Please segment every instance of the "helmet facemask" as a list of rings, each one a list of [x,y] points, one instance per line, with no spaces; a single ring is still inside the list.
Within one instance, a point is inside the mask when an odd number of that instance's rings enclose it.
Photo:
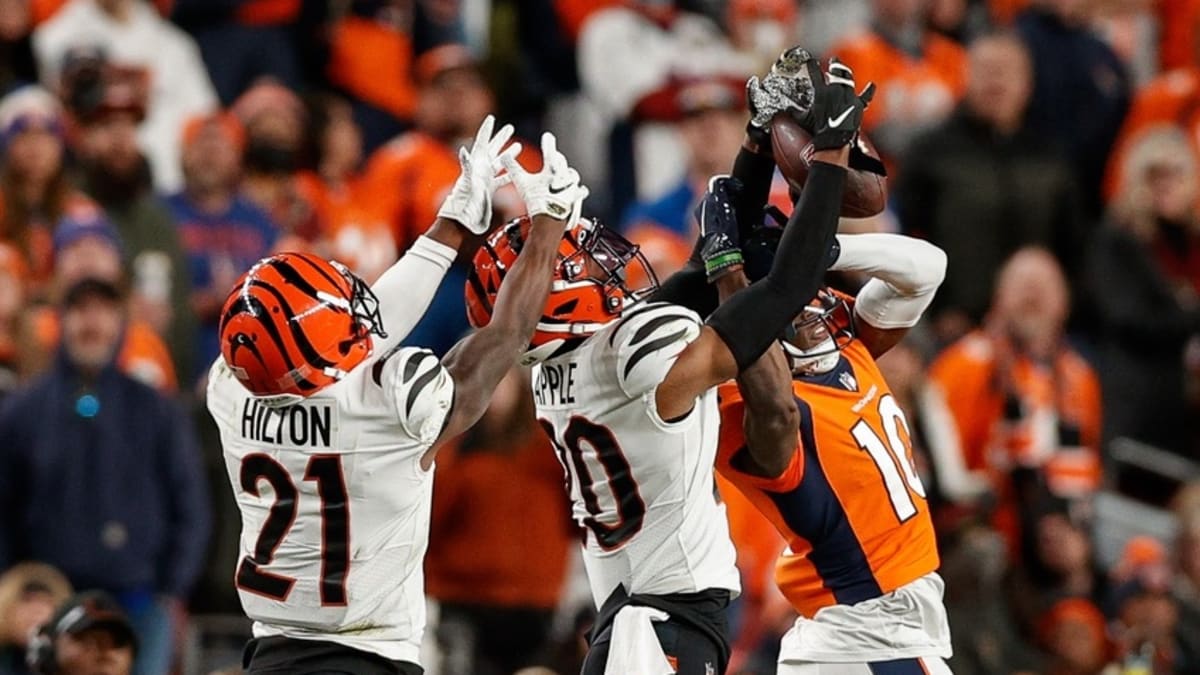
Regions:
[[[821,290],[813,302],[804,308],[789,328],[785,339],[781,341],[794,373],[803,375],[822,374],[830,371],[836,366],[840,358],[840,352],[853,337],[851,313],[846,302],[827,290]]]
[[[617,316],[625,309],[653,294],[659,287],[659,282],[650,264],[637,246],[618,233],[593,220],[589,221],[583,220],[578,229],[579,236],[573,240],[577,251],[560,262],[564,282],[568,284],[584,281],[589,281],[601,285],[606,311]],[[645,276],[646,284],[636,289],[629,288],[627,284],[631,270]],[[568,238],[574,237],[573,231],[568,231],[564,236]]]

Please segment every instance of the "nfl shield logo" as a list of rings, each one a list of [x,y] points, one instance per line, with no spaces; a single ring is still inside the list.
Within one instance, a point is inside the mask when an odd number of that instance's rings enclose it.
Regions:
[[[839,375],[839,383],[848,390],[857,392],[858,388],[856,380],[850,372],[844,372]]]

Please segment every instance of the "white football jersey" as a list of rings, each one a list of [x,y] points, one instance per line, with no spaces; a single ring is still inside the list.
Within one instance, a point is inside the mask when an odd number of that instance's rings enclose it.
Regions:
[[[428,543],[433,473],[422,469],[419,461],[440,434],[454,397],[454,380],[430,351],[416,348],[393,348],[365,362],[340,381],[298,404],[274,408],[262,404],[243,387],[220,358],[210,370],[207,405],[219,427],[227,468],[243,521],[236,581],[244,611],[253,620],[255,637],[277,636],[333,642],[393,659],[417,663],[425,624],[423,559]]]
[[[655,392],[680,353],[700,334],[701,322],[695,313],[677,305],[654,303],[632,309],[564,355],[535,366],[533,382],[538,418],[554,445],[566,471],[574,518],[586,531],[584,559],[595,603],[599,608],[620,583],[629,594],[691,593],[713,588],[741,591],[724,506],[715,493],[714,466],[718,440],[719,418],[715,388],[697,399],[694,409],[681,420],[665,421],[656,413]]]

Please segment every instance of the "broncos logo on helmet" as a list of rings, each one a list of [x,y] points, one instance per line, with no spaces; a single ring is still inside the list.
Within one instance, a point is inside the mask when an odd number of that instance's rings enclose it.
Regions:
[[[522,363],[527,364],[549,358],[565,347],[583,340],[620,315],[626,308],[650,295],[658,288],[657,278],[639,248],[620,235],[594,220],[582,218],[565,231],[559,246],[550,295]],[[481,246],[474,258],[474,266],[465,288],[469,321],[476,329],[490,322],[496,297],[505,274],[515,262],[532,225],[529,217],[512,220],[491,235]],[[628,287],[628,278],[643,279],[645,284],[635,289]]]
[[[284,404],[309,396],[342,379],[373,352],[372,334],[386,339],[378,309],[378,300],[367,285],[342,265],[302,253],[283,253],[260,260],[238,281],[224,304],[219,328],[223,360],[240,382],[256,396],[273,398]]]

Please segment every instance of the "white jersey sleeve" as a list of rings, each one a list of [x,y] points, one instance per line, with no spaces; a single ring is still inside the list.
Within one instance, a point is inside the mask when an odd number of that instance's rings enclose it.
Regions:
[[[633,310],[622,319],[608,338],[615,354],[615,373],[619,387],[629,398],[639,398],[654,391],[667,375],[678,357],[699,334],[702,324],[697,314],[681,306],[664,303],[654,303]]]
[[[455,390],[453,378],[429,349],[410,347],[396,347],[382,355],[372,368],[372,378],[390,400],[396,411],[400,425],[409,436],[423,444],[433,443],[441,433],[453,404]]]

